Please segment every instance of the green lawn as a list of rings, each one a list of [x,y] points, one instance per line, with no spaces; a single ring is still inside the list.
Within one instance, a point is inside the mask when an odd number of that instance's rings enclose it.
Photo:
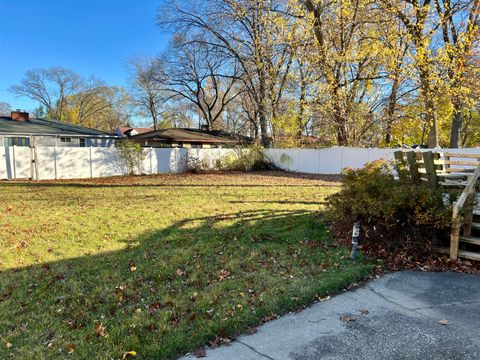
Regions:
[[[167,359],[174,358],[203,344],[233,335],[270,318],[301,307],[366,275],[371,267],[368,263],[348,261],[348,249],[334,246],[321,217],[324,197],[338,190],[339,183],[317,179],[303,179],[276,172],[248,174],[173,175],[60,182],[0,182],[0,358],[27,359],[121,359],[125,352],[136,351],[136,359]]]

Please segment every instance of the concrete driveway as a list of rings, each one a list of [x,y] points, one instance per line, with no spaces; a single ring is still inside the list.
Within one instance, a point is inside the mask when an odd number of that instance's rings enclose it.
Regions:
[[[257,334],[241,336],[231,344],[207,351],[207,359],[229,360],[238,360],[293,359],[300,360],[323,359],[363,359],[367,360],[382,359],[480,359],[480,276],[454,273],[432,273],[407,271],[390,274],[368,282],[357,289],[342,293],[324,302],[320,302],[301,312],[288,315],[265,324],[258,328]],[[182,359],[194,359],[196,356],[191,355]]]

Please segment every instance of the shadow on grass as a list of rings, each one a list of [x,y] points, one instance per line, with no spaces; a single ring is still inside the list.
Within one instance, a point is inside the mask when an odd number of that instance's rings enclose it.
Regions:
[[[163,229],[148,231],[131,240],[125,240],[125,248],[118,251],[65,260],[0,272],[0,358],[7,358],[11,354],[19,358],[55,358],[71,350],[79,358],[92,359],[121,358],[124,351],[136,351],[139,359],[171,359],[210,341],[218,342],[262,321],[298,308],[314,300],[316,296],[337,290],[365,275],[369,270],[369,265],[361,262],[351,262],[345,259],[346,249],[335,247],[317,213],[304,211],[263,211],[259,210],[184,220]]]

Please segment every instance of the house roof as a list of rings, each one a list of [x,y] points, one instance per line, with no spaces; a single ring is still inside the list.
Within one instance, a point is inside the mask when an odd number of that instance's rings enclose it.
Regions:
[[[169,128],[160,130],[147,132],[142,134],[131,136],[131,139],[138,140],[146,140],[164,142],[186,142],[209,143],[228,143],[233,144],[239,142],[239,139],[231,134],[221,131],[206,131],[198,129],[184,128]]]
[[[140,134],[152,131],[153,129],[151,128],[135,127],[119,126],[119,128],[120,132],[126,135],[133,131],[136,131],[138,135],[139,134]]]
[[[48,135],[52,136],[59,135],[92,137],[116,137],[114,134],[70,124],[56,120],[47,120],[30,118],[26,121],[16,121],[11,119],[11,117],[0,116],[0,134],[5,135]]]

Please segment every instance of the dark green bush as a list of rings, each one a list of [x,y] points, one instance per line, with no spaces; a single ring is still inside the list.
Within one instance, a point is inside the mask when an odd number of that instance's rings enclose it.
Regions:
[[[358,170],[344,170],[343,183],[341,191],[331,196],[328,202],[328,212],[334,224],[341,224],[347,231],[355,221],[361,221],[363,226],[364,239],[367,243],[382,244],[391,247],[404,247],[408,246],[423,247],[428,246],[440,231],[448,228],[450,221],[451,209],[443,203],[441,193],[425,185],[417,184],[407,180],[401,182],[395,178],[392,164],[384,161],[375,161]]]

